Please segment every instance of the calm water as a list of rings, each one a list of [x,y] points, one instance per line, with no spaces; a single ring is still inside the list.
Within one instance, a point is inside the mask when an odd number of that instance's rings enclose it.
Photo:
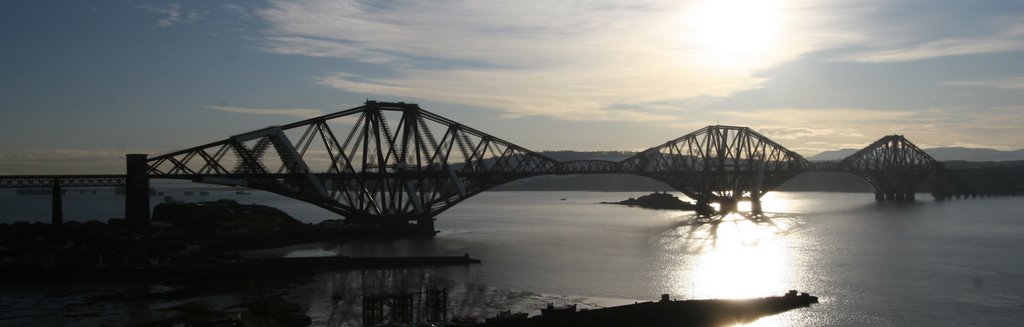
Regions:
[[[1024,197],[1005,197],[935,202],[921,193],[918,202],[909,204],[879,204],[867,193],[772,193],[764,199],[764,209],[772,218],[757,223],[738,217],[728,217],[716,224],[696,223],[689,214],[594,203],[638,196],[643,193],[565,192],[487,192],[465,201],[437,218],[438,237],[426,239],[306,246],[254,255],[321,255],[339,253],[350,255],[461,255],[466,252],[485,263],[468,267],[420,270],[339,272],[319,275],[291,291],[289,300],[305,304],[317,325],[342,325],[358,323],[358,296],[363,293],[402,289],[426,283],[439,283],[450,289],[453,311],[462,315],[493,314],[498,309],[511,308],[536,314],[545,302],[572,302],[587,306],[607,306],[656,299],[662,292],[677,298],[731,298],[779,295],[792,288],[822,297],[820,305],[763,318],[747,325],[756,326],[906,326],[1018,325],[1024,314]],[[226,197],[278,207],[305,221],[316,221],[333,217],[323,210],[269,194],[238,195],[226,190],[212,190],[210,197],[186,197],[170,188],[167,194],[183,200],[210,200]],[[65,197],[66,220],[104,219],[121,215],[123,204],[114,195],[80,195],[74,192]],[[47,196],[13,196],[11,190],[0,190],[0,213],[0,221],[49,219]],[[13,295],[0,295],[1,322],[18,322],[15,312],[45,316],[48,305],[11,304]],[[159,316],[157,304],[131,309],[109,309],[130,317]],[[341,294],[342,302],[331,302],[331,296]]]

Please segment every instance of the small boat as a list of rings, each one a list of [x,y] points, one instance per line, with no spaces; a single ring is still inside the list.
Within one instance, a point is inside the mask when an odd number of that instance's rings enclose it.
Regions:
[[[238,195],[248,195],[252,194],[249,192],[243,191],[239,190],[241,191],[236,191],[235,194]]]

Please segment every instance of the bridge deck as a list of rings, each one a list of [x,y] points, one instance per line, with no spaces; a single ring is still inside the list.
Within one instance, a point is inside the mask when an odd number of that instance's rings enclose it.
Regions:
[[[90,187],[113,186],[126,186],[126,175],[5,175],[0,177],[0,188],[22,188],[45,187],[52,187],[56,179],[61,187]]]

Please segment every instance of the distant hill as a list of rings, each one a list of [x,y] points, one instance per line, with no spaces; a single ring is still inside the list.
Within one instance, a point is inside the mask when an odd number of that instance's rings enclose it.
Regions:
[[[805,157],[807,160],[814,161],[834,161],[841,160],[855,153],[859,149],[841,149],[839,150],[831,150],[822,152],[813,156]]]
[[[939,148],[932,148],[923,150],[937,160],[945,161],[952,160],[975,161],[1003,161],[1024,160],[1024,149],[1012,151],[1003,151],[991,149],[955,147],[943,147]]]
[[[1024,160],[1024,149],[1009,151],[979,148],[951,147],[940,147],[938,148],[928,148],[923,150],[937,160],[944,161],[960,160],[963,161],[1015,161]],[[854,153],[860,149],[843,149],[826,151],[820,153],[806,158],[812,161],[819,161],[840,160]]]

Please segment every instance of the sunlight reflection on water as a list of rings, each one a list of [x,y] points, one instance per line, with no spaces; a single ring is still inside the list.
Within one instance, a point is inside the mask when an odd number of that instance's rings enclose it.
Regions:
[[[688,298],[747,298],[780,295],[786,290],[802,284],[793,267],[800,258],[791,252],[793,238],[790,232],[801,224],[799,218],[777,212],[785,212],[793,206],[788,199],[781,197],[765,197],[763,207],[770,211],[759,218],[733,213],[707,221],[698,220],[696,216],[687,216],[673,229],[667,230],[657,242],[663,252],[676,254],[662,260],[673,260],[677,268],[663,270],[660,277],[662,285],[673,293]],[[792,325],[784,316],[776,316],[775,319],[762,319],[745,325],[769,326]],[[749,203],[741,204],[740,209],[749,209]]]

